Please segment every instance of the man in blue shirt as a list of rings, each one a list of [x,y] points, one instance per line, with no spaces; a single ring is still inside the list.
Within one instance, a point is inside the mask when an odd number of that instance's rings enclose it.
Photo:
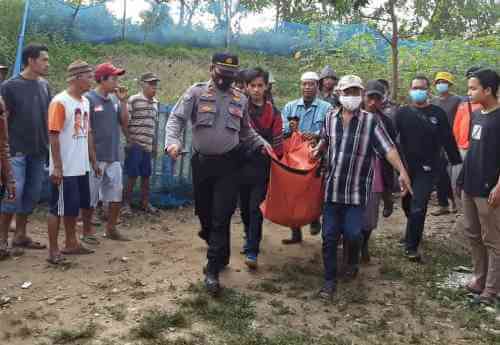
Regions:
[[[322,100],[318,97],[319,76],[314,72],[305,72],[301,78],[301,85],[302,97],[286,104],[282,111],[283,124],[285,137],[291,134],[292,131],[297,130],[308,140],[313,142],[317,142],[322,127],[327,113],[331,107],[330,103]],[[283,239],[282,244],[294,244],[302,242],[302,233],[300,228],[293,228],[291,239]],[[321,225],[319,220],[311,224],[311,235],[317,235],[321,230]]]

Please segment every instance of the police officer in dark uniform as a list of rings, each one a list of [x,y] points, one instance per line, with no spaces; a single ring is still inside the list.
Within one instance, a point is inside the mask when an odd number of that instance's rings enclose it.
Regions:
[[[216,53],[212,58],[212,63],[210,68],[211,78],[209,82],[196,84],[188,89],[174,107],[166,125],[166,151],[174,160],[178,157],[182,145],[180,141],[188,120],[192,122],[192,141],[193,151],[192,164],[195,210],[201,224],[200,237],[207,241],[208,246],[207,257],[208,262],[205,272],[205,286],[210,293],[216,294],[220,291],[219,272],[229,263],[230,247],[230,226],[231,218],[236,208],[239,184],[238,175],[239,169],[245,158],[245,150],[250,149],[264,153],[269,144],[255,132],[249,124],[249,117],[247,107],[247,98],[238,90],[231,86],[238,76],[239,66],[238,56],[228,53]]]

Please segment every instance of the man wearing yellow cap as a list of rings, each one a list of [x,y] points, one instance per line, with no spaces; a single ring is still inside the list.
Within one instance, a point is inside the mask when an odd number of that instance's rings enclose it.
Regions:
[[[435,77],[434,84],[438,95],[431,100],[431,103],[443,109],[446,113],[450,126],[453,128],[455,117],[458,107],[462,101],[462,98],[450,92],[450,90],[454,83],[454,76],[448,72],[438,72]],[[441,161],[437,186],[439,209],[432,213],[432,215],[437,216],[445,215],[450,213],[449,200],[451,200],[451,212],[456,213],[456,204],[453,192],[452,183],[449,171],[449,163],[444,153],[441,156]]]

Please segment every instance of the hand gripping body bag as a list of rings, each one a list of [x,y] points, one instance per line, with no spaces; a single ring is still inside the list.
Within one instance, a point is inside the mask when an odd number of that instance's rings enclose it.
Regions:
[[[264,217],[274,223],[292,228],[304,226],[317,220],[321,216],[324,189],[323,184],[323,178],[320,173],[320,161],[311,161],[311,149],[310,142],[304,139],[300,133],[296,132],[284,142],[284,154],[280,161],[270,149],[271,164],[270,175],[266,198],[260,207]]]

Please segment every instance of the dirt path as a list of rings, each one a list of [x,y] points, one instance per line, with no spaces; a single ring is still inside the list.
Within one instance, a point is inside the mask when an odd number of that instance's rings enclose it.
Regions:
[[[253,303],[233,314],[229,314],[226,324],[213,323],[209,318],[197,317],[203,313],[192,308],[190,312],[184,307],[192,296],[205,297],[198,287],[206,252],[204,243],[197,238],[198,223],[190,208],[163,211],[160,217],[148,217],[138,214],[122,225],[122,229],[134,241],[122,244],[102,240],[94,255],[71,258],[71,265],[66,269],[54,268],[45,263],[46,252],[29,251],[22,257],[0,262],[0,321],[0,345],[22,345],[64,343],[105,345],[118,344],[225,344],[221,339],[239,337],[238,344],[375,344],[500,344],[499,338],[489,328],[500,327],[494,313],[468,307],[463,296],[455,290],[446,289],[436,294],[434,284],[446,278],[449,266],[468,262],[456,244],[458,235],[453,232],[454,216],[430,219],[425,249],[427,264],[420,266],[406,263],[397,246],[404,220],[399,210],[392,218],[383,221],[373,241],[374,257],[370,265],[363,267],[358,281],[348,284],[340,284],[338,296],[332,305],[316,300],[315,295],[321,283],[320,237],[306,236],[303,245],[287,247],[281,246],[281,239],[288,236],[288,230],[266,222],[258,273],[252,273],[247,270],[239,253],[242,243],[242,227],[238,216],[233,219],[232,254],[230,267],[221,277],[223,284],[240,297],[251,296]],[[190,321],[189,326],[168,328],[163,342],[145,340],[130,333],[151,308],[159,308],[171,314],[181,310]],[[44,210],[40,210],[30,223],[30,230],[36,239],[46,240]],[[234,319],[248,320],[243,338],[225,325]],[[241,299],[223,306],[219,316],[239,303]],[[262,334],[264,340],[251,342],[249,333]],[[81,329],[86,323],[94,327],[87,334]],[[56,337],[66,330],[74,337]],[[29,280],[32,286],[22,290],[21,285]],[[295,340],[279,340],[293,335]]]

